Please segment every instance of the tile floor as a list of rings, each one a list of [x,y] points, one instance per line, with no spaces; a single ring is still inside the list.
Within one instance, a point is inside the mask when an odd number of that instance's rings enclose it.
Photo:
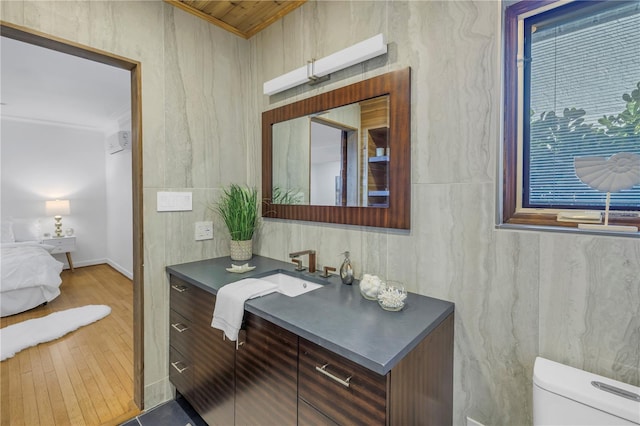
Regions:
[[[121,426],[208,426],[201,417],[200,417],[184,398],[179,397],[175,400],[169,401],[122,424]]]

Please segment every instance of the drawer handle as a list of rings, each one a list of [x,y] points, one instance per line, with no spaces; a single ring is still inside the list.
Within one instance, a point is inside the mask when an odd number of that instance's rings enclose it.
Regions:
[[[175,361],[177,362],[172,362],[171,364],[174,369],[178,371],[177,372],[181,374],[182,373],[187,369],[188,369],[188,366],[186,366],[182,368],[178,367],[178,364],[182,364],[182,362],[180,361]]]
[[[181,293],[187,291],[188,287],[184,285],[178,285],[174,284],[170,286],[173,287],[171,288]]]
[[[189,327],[181,323],[174,323],[176,324],[171,324],[172,327],[180,333],[181,333],[189,329]]]
[[[317,366],[315,367],[316,371],[317,371],[323,374],[346,387],[350,387],[350,379],[353,377],[351,376],[345,379],[342,379],[334,375],[328,371],[327,370],[327,366],[328,368],[329,364],[325,364],[321,367]]]

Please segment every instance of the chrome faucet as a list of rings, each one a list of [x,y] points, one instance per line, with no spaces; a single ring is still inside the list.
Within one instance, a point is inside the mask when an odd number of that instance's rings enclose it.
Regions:
[[[306,250],[290,253],[289,256],[298,266],[297,270],[303,270],[302,263],[299,259],[295,259],[300,256],[308,254],[309,258],[309,266],[308,268],[310,273],[314,273],[316,270],[316,254],[315,250]]]

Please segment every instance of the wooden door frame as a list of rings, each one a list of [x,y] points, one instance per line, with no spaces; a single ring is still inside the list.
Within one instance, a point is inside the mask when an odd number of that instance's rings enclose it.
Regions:
[[[133,362],[134,403],[142,410],[144,406],[144,317],[143,304],[144,300],[143,285],[143,224],[142,147],[141,78],[141,63],[133,60],[100,50],[0,20],[0,35],[9,38],[112,66],[130,71],[131,75],[132,183],[133,237]]]

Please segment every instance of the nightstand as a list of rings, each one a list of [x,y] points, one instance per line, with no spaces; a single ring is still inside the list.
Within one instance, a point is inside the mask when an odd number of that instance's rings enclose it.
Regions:
[[[71,256],[71,252],[75,251],[76,247],[76,236],[64,237],[52,237],[43,239],[43,244],[54,246],[54,248],[49,253],[54,254],[65,253],[69,264],[70,270],[74,271],[73,264]]]

